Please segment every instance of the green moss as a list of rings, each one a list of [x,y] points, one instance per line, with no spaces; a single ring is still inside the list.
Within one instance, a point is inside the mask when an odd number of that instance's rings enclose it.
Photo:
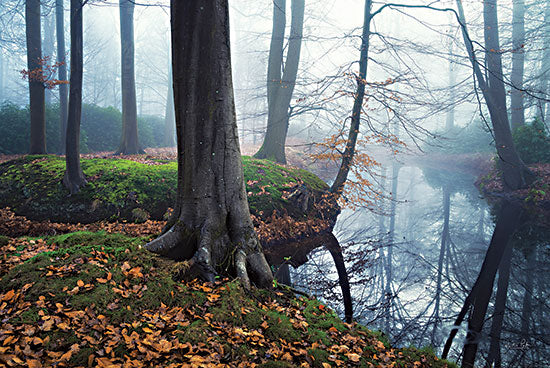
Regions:
[[[18,214],[34,220],[49,219],[53,221],[89,223],[101,220],[122,220],[142,222],[148,219],[162,220],[168,208],[175,203],[177,183],[177,163],[173,161],[157,160],[157,164],[151,165],[123,159],[82,159],[81,165],[88,182],[79,193],[69,196],[68,190],[61,184],[65,168],[64,157],[41,155],[31,155],[0,164],[0,205],[10,207]],[[243,157],[244,173],[247,189],[251,211],[256,214],[270,215],[274,209],[278,211],[285,209],[293,215],[305,215],[297,213],[282,196],[294,184],[302,183],[315,192],[326,191],[329,187],[315,175],[304,170],[276,164],[270,161]]]
[[[0,235],[0,247],[6,246],[9,242],[10,240],[11,239],[5,236]]]
[[[0,281],[0,292],[21,288],[26,284],[34,284],[25,294],[25,299],[29,301],[38,300],[39,296],[50,295],[53,302],[71,306],[77,309],[84,309],[88,306],[93,305],[100,309],[104,310],[104,314],[116,322],[129,317],[134,311],[157,308],[162,301],[167,305],[175,305],[184,301],[182,297],[172,297],[176,282],[172,280],[171,268],[164,263],[170,263],[139,247],[146,241],[142,238],[130,238],[120,234],[79,232],[46,238],[48,243],[57,245],[58,249],[50,252],[41,253],[11,270]],[[121,285],[128,282],[128,289],[143,282],[147,287],[145,291],[125,298],[113,292],[113,287],[121,288]],[[125,264],[141,270],[143,278],[128,277],[120,267]],[[76,287],[79,280],[92,286],[72,295],[70,291]],[[105,279],[110,272],[111,282],[98,283],[97,279]],[[68,265],[74,266],[64,269]]]
[[[308,349],[308,354],[313,357],[314,365],[314,367],[322,367],[322,362],[327,362],[330,355],[327,351],[317,348],[313,349]]]

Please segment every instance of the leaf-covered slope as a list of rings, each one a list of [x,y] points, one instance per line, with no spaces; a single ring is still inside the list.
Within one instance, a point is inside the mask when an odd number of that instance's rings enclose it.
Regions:
[[[100,233],[80,232],[45,238],[14,238],[1,248],[3,260],[12,259],[1,268],[7,271],[0,280],[0,365],[36,367],[58,366],[63,367],[175,367],[186,366],[209,367],[328,367],[337,366],[354,367],[442,367],[449,366],[428,352],[414,349],[394,349],[378,335],[361,326],[344,324],[334,313],[316,300],[296,299],[285,290],[276,292],[260,291],[245,292],[238,283],[226,281],[213,284],[175,282],[171,276],[175,265],[143,250],[140,246],[146,239]],[[35,256],[27,259],[28,252]]]
[[[51,156],[27,156],[0,164],[0,207],[10,207],[17,215],[23,215],[32,220],[49,220],[58,222],[81,223],[89,223],[104,220],[144,221],[149,218],[157,220],[163,219],[168,208],[175,203],[177,180],[177,164],[173,161],[145,159],[140,162],[121,159],[82,159],[82,169],[89,183],[78,194],[71,196],[61,182],[64,173],[65,163],[63,157]],[[325,183],[314,175],[304,170],[275,164],[269,161],[243,157],[244,170],[251,211],[253,215],[263,218],[269,217],[273,211],[286,212],[294,218],[306,218],[311,215],[313,201],[304,204],[290,200],[287,196],[302,185],[314,198],[327,191],[328,187]]]

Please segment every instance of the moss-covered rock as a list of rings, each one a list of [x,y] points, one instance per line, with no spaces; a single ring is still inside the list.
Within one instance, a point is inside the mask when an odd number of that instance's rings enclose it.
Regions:
[[[69,196],[69,192],[61,183],[65,168],[64,158],[56,156],[27,156],[0,164],[0,207],[10,207],[16,214],[25,216],[32,220],[50,220],[55,222],[88,223],[104,220],[124,220],[134,222],[142,222],[148,219],[162,220],[167,210],[175,201],[177,182],[177,165],[174,161],[158,160],[139,162],[121,159],[81,159],[82,169],[89,183],[78,194]],[[304,170],[280,165],[268,161],[243,157],[244,170],[251,213],[259,217],[266,218],[275,211],[284,212],[295,218],[302,218],[315,215],[314,203],[319,196],[328,190],[328,186],[316,176]],[[292,192],[303,189],[308,195],[291,196]]]
[[[379,366],[395,362],[395,367],[453,367],[448,363],[438,360],[432,352],[413,349],[394,349],[376,333],[362,326],[343,323],[334,312],[317,300],[297,299],[288,291],[244,290],[239,283],[226,280],[213,284],[176,282],[171,277],[174,264],[143,250],[140,246],[146,239],[106,233],[80,232],[43,238],[39,241],[49,245],[48,250],[15,267],[0,279],[0,347],[0,365],[53,366],[149,366],[162,367],[187,365],[236,367],[240,364],[270,367],[298,367],[304,364],[311,367],[342,366]],[[28,244],[25,238],[20,244]]]

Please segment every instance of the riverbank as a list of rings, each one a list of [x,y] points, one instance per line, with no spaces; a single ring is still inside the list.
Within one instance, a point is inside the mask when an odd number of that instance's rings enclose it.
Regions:
[[[511,201],[515,201],[521,203],[525,207],[538,213],[544,222],[550,223],[550,164],[534,164],[529,166],[538,178],[527,188],[509,192],[504,191],[504,187],[500,176],[498,170],[494,167],[489,170],[478,177],[475,184],[483,195],[489,200],[505,199]]]

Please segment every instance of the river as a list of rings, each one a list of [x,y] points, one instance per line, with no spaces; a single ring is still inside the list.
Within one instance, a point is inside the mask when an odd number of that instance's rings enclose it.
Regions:
[[[440,355],[460,312],[464,312],[464,321],[457,327],[457,334],[450,346],[449,359],[454,360],[464,356],[463,366],[483,366],[493,363],[495,367],[548,367],[550,363],[550,305],[547,300],[550,289],[550,229],[542,227],[518,206],[504,203],[489,205],[474,186],[474,177],[462,173],[403,165],[390,170],[378,182],[392,197],[378,202],[377,207],[368,209],[343,209],[333,232],[342,245],[352,288],[355,319],[371,328],[383,331],[394,345],[428,347]],[[336,271],[329,253],[323,248],[318,248],[307,263],[291,272],[295,286],[319,297],[341,314],[343,310]]]

